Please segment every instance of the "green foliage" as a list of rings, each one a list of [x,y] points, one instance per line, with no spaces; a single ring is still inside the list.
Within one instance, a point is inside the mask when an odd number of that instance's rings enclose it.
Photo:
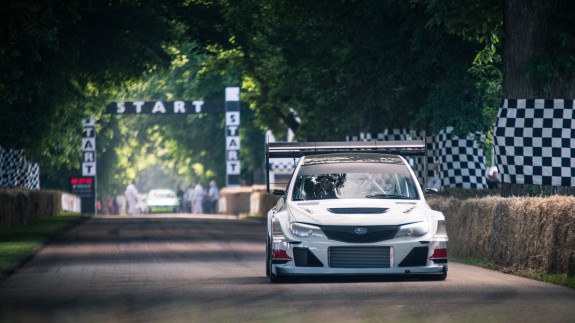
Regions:
[[[184,118],[112,117],[101,114],[106,103],[125,99],[168,100],[197,98],[222,99],[225,86],[242,86],[242,170],[249,182],[258,180],[263,162],[263,131],[270,129],[282,137],[290,127],[299,141],[340,140],[360,132],[377,132],[389,128],[406,128],[434,132],[451,125],[460,136],[477,131],[490,132],[502,96],[501,47],[503,17],[502,1],[378,0],[354,1],[344,0],[288,1],[232,0],[207,1],[95,0],[88,3],[72,0],[61,2],[25,0],[0,3],[0,99],[4,103],[0,108],[0,146],[25,148],[42,167],[42,185],[65,188],[67,177],[79,169],[81,119],[94,114],[98,119],[98,162],[99,186],[102,192],[116,192],[132,179],[153,172],[180,184],[198,180],[224,182],[224,119],[216,115],[191,115]],[[572,79],[575,72],[575,40],[573,22],[569,15],[573,5],[565,2],[559,16],[553,20],[545,50],[530,66],[529,76],[539,80],[551,95],[560,80]]]
[[[79,170],[80,153],[81,119],[91,115],[98,115],[103,106],[114,92],[114,87],[127,81],[135,79],[143,73],[168,64],[171,58],[163,48],[179,34],[173,24],[162,11],[162,7],[153,1],[92,1],[88,3],[73,0],[62,2],[25,0],[21,1],[5,1],[0,4],[0,71],[0,115],[0,145],[7,148],[26,148],[32,159],[40,164],[43,186],[64,188],[68,176]]]
[[[392,128],[440,129],[446,126],[454,126],[462,132],[485,130],[487,122],[483,115],[484,99],[476,85],[481,80],[468,71],[475,56],[481,45],[449,34],[436,25],[427,23],[429,19],[422,4],[390,0],[386,1],[296,1],[263,3],[259,1],[227,1],[224,10],[226,20],[234,34],[234,42],[243,54],[236,62],[243,71],[250,105],[256,112],[257,124],[266,125],[280,136],[289,126],[300,140],[343,140],[346,136]],[[448,110],[439,114],[434,112],[443,109]],[[465,111],[465,115],[456,112]]]
[[[33,219],[29,224],[21,226],[0,230],[0,278],[4,277],[13,270],[21,265],[47,242],[63,233],[70,228],[86,219],[84,215],[73,214],[65,212],[54,216],[43,216]]]
[[[108,132],[115,139],[106,141],[107,145],[98,142],[98,149],[104,151],[98,157],[99,191],[104,195],[121,193],[132,179],[137,179],[139,191],[145,192],[157,187],[175,188],[177,184],[185,187],[194,182],[198,181],[206,185],[211,180],[215,180],[222,187],[225,182],[225,121],[223,112],[184,116],[172,115],[145,115],[103,116],[101,122],[105,137]],[[190,43],[184,43],[177,47],[168,48],[174,58],[171,67],[167,70],[150,74],[143,80],[132,84],[116,97],[114,101],[155,100],[162,100],[166,101],[203,99],[224,101],[225,86],[239,85],[239,75],[233,68],[221,69],[219,62],[227,60],[227,51],[217,52],[213,55],[199,54],[197,45]],[[242,142],[249,143],[242,148],[241,156],[245,174],[250,184],[254,175],[262,165],[263,133],[256,127],[251,127],[253,115],[249,109],[242,108]],[[106,122],[109,118],[112,122]]]

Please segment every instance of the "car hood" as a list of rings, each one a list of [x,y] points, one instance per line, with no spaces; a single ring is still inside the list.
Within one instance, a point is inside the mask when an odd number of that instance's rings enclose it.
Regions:
[[[150,198],[147,200],[147,204],[150,205],[159,205],[163,206],[168,205],[168,206],[173,205],[178,205],[178,200],[175,198]]]
[[[359,200],[347,199],[343,200],[310,201],[300,202],[292,202],[290,209],[290,216],[292,221],[321,225],[399,225],[409,223],[420,222],[425,219],[428,207],[425,201],[421,200],[413,201],[405,200],[357,199]]]

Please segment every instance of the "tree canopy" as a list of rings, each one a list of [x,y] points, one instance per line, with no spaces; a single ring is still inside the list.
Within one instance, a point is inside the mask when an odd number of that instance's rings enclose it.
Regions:
[[[458,134],[490,130],[500,99],[505,96],[572,97],[575,71],[573,20],[569,16],[573,5],[565,0],[542,2],[534,0],[443,1],[435,0],[320,0],[314,1],[208,0],[66,0],[62,1],[8,0],[0,3],[0,142],[4,148],[23,148],[40,163],[47,183],[57,187],[62,174],[79,169],[80,119],[95,114],[99,120],[98,154],[100,167],[110,181],[128,180],[136,170],[129,165],[138,158],[143,166],[156,167],[188,179],[223,178],[223,143],[223,124],[218,117],[206,115],[169,120],[161,127],[142,117],[121,121],[101,113],[108,102],[129,98],[167,100],[197,95],[206,98],[220,96],[224,87],[242,85],[242,171],[255,181],[262,162],[263,130],[270,129],[280,135],[292,128],[298,140],[340,140],[360,132],[377,132],[391,127],[435,132],[452,125]],[[511,47],[524,32],[520,30],[523,16],[539,17],[541,29],[535,30],[527,55],[521,58]],[[167,152],[153,157],[138,157],[161,148]],[[519,74],[512,74],[514,63],[521,67]]]

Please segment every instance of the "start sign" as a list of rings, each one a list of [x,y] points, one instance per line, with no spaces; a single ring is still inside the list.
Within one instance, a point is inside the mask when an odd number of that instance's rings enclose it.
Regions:
[[[223,112],[224,105],[222,101],[209,101],[199,100],[185,101],[182,100],[178,101],[126,101],[112,102],[106,106],[106,114],[154,114],[158,115],[175,114],[196,114],[210,112]]]
[[[204,100],[146,101],[141,100],[112,102],[107,105],[105,110],[107,114],[120,115],[131,114],[162,115],[175,115],[209,113],[225,113],[226,139],[225,143],[226,153],[226,186],[239,186],[241,174],[240,147],[240,87],[227,87],[225,90],[225,101],[219,100]],[[90,135],[90,129],[86,128],[82,144],[82,149],[84,153],[83,166],[82,171],[84,176],[95,176],[96,169],[95,150],[95,136]],[[93,126],[93,124],[85,127]]]

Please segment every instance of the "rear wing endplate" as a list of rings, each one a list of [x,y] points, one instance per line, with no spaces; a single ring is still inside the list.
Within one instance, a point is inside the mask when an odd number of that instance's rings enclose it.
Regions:
[[[270,192],[270,159],[277,158],[299,158],[303,156],[310,155],[349,152],[375,152],[405,156],[426,156],[426,145],[424,140],[408,140],[404,141],[354,141],[332,142],[296,142],[266,143],[266,166],[267,174],[266,178],[267,192]]]

